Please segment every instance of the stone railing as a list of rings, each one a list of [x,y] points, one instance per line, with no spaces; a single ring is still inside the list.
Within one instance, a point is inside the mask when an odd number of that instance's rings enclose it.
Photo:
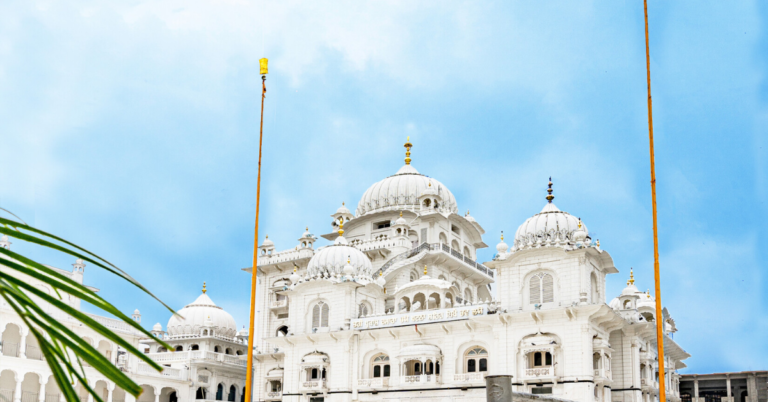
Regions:
[[[20,346],[18,343],[8,342],[9,341],[6,341],[2,342],[2,356],[19,357],[20,355]]]
[[[14,396],[14,390],[6,389],[0,389],[0,401],[12,401]]]
[[[163,378],[167,378],[181,380],[185,380],[184,371],[178,368],[164,367],[163,371],[159,372],[146,363],[139,362],[137,372],[139,374]]]
[[[309,380],[311,381],[306,381],[301,383],[301,388],[305,390],[324,390],[326,387],[326,380]]]
[[[440,383],[440,375],[412,375],[410,376],[401,376],[401,382],[400,380],[401,385],[417,384],[432,383]]]
[[[492,270],[482,264],[478,263],[470,258],[451,248],[448,245],[439,243],[422,243],[421,245],[392,258],[373,274],[373,278],[376,279],[379,271],[386,273],[388,269],[398,262],[415,256],[422,252],[429,252],[436,251],[445,253],[474,269],[482,273],[491,278],[493,278],[494,274]]]
[[[33,392],[23,391],[21,397],[21,402],[39,402],[38,399],[38,393]]]
[[[453,380],[455,382],[483,382],[487,372],[478,372],[476,373],[467,373],[455,374]]]
[[[46,394],[45,397],[45,402],[59,402],[60,395],[58,394]],[[113,398],[113,402],[115,402],[114,400]]]
[[[270,308],[275,309],[279,308],[283,308],[287,306],[288,302],[287,298],[282,300],[275,300],[270,302]]]
[[[150,353],[145,355],[155,361],[160,363],[165,362],[172,362],[185,361],[190,359],[197,360],[203,360],[219,362],[241,366],[247,366],[247,360],[242,360],[240,356],[236,355],[231,355],[213,352],[196,350],[198,351],[172,352]]]
[[[121,320],[100,316],[94,314],[84,313],[89,317],[105,327],[112,330],[127,333],[139,333],[136,329]]]
[[[380,378],[358,379],[358,386],[372,388],[380,388],[389,385],[389,377],[380,377]]]
[[[352,241],[351,245],[363,252],[368,251],[380,249],[397,247],[410,246],[410,241],[402,238],[398,239],[394,238],[381,238],[377,239],[373,239],[361,241]]]
[[[544,376],[546,377],[551,376],[552,370],[552,368],[547,367],[545,368],[538,368],[526,369],[525,373],[527,377],[535,377]]]
[[[43,360],[43,355],[39,347],[34,346],[30,345],[26,345],[26,355],[27,359],[39,360]]]
[[[267,393],[267,400],[278,400],[282,399],[282,392],[280,391],[272,391]]]
[[[257,265],[266,265],[285,262],[305,258],[312,257],[314,254],[314,250],[310,248],[303,248],[298,250],[293,249],[271,254],[261,254],[258,256]]]

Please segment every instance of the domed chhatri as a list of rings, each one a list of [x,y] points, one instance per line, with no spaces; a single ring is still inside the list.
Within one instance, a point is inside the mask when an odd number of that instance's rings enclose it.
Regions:
[[[357,217],[375,212],[399,209],[411,209],[419,207],[419,197],[427,190],[433,191],[443,200],[435,209],[458,214],[458,208],[454,195],[439,181],[421,174],[410,164],[410,149],[413,145],[407,142],[406,147],[407,151],[406,164],[399,169],[395,175],[386,178],[374,184],[366,190],[359,203],[356,212]]]
[[[208,327],[213,330],[213,334],[227,338],[234,338],[237,333],[236,323],[233,317],[227,312],[215,304],[207,294],[204,286],[203,293],[192,303],[187,305],[170,318],[167,325],[167,331],[170,337],[181,336],[200,336],[203,327]]]
[[[358,278],[360,277],[371,278],[373,272],[373,268],[371,262],[365,254],[356,248],[349,245],[346,239],[343,235],[343,218],[339,220],[339,235],[336,239],[333,245],[318,250],[308,263],[307,271],[308,275],[312,278],[320,276],[325,277],[343,275],[348,278]],[[344,269],[348,264],[351,268]]]
[[[545,245],[562,246],[570,246],[589,241],[588,231],[586,226],[576,217],[558,209],[556,205],[552,202],[554,198],[553,194],[551,178],[547,190],[547,204],[539,213],[529,218],[517,229],[514,240],[513,251]]]

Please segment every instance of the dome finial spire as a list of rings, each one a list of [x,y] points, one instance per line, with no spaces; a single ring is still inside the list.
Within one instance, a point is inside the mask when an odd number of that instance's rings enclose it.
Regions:
[[[552,201],[554,198],[554,196],[552,194],[553,191],[552,186],[553,185],[552,180],[550,175],[549,180],[547,192],[549,194],[545,197],[548,201],[548,203],[552,203]]]
[[[630,278],[627,283],[627,285],[634,285],[635,279],[634,281],[633,270],[631,267],[630,274]]]
[[[404,145],[405,149],[406,147],[406,154],[405,163],[406,165],[410,165],[411,160],[410,155],[410,150],[413,145],[410,141],[410,137],[408,136],[405,144]]]
[[[503,229],[501,232],[501,241],[505,240],[504,239]]]
[[[428,273],[428,269],[426,264],[424,267],[424,275],[426,276]]]
[[[205,280],[203,285],[202,292],[204,295],[207,291],[206,286],[206,284]]]
[[[344,231],[343,229],[344,219],[343,217],[339,217],[339,228],[338,232],[339,236],[343,236]]]

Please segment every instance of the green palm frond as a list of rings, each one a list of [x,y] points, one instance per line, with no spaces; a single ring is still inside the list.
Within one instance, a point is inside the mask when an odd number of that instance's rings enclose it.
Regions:
[[[82,363],[89,365],[128,393],[136,397],[142,392],[142,388],[86,341],[44,310],[31,296],[34,296],[123,348],[126,352],[135,356],[156,370],[162,371],[163,367],[148,357],[129,342],[92,318],[62,300],[62,293],[78,298],[116,317],[147,337],[155,340],[170,350],[171,346],[159,339],[87,287],[56,271],[27,257],[4,248],[0,247],[0,265],[8,269],[0,270],[0,295],[21,318],[39,343],[40,349],[52,371],[54,379],[67,401],[74,402],[80,400],[74,386],[75,380],[99,402],[104,402],[90,385]],[[122,278],[157,300],[172,313],[177,313],[127,273],[103,258],[66,240],[23,223],[0,217],[0,233],[16,239],[65,253],[88,262]],[[54,292],[52,296],[28,282],[25,278],[33,278],[50,286]]]

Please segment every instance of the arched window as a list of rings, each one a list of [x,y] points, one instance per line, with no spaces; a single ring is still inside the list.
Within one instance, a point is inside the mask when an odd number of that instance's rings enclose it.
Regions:
[[[321,301],[313,307],[312,318],[312,328],[327,328],[329,324],[329,305]]]
[[[464,368],[466,373],[483,372],[488,372],[488,354],[487,350],[481,347],[477,346],[469,349],[465,354],[465,359]]]
[[[183,350],[183,346],[179,345],[177,346],[176,346],[174,350],[178,352],[184,351]]]
[[[221,383],[217,385],[216,400],[219,401],[223,400],[224,387],[222,383]]]
[[[369,309],[366,303],[360,303],[358,307],[358,317],[368,316],[369,314]]]
[[[277,329],[276,334],[277,337],[283,337],[288,335],[288,327],[286,326],[282,326]]]
[[[418,273],[414,271],[410,273],[410,282],[412,282],[418,279]]]
[[[199,346],[196,344],[192,344],[194,345],[191,345],[189,350],[190,350],[194,351],[199,350]]]
[[[386,377],[390,377],[390,360],[388,356],[383,354],[381,354],[374,357],[372,361],[372,369],[371,377],[374,378]]]
[[[451,243],[451,248],[456,251],[459,252],[460,250],[460,246],[458,242],[459,241],[453,240]]]
[[[227,401],[233,402],[235,401],[236,393],[236,388],[233,384],[231,387],[230,385]]]
[[[214,352],[216,353],[220,353],[220,349],[219,346],[214,346]]]
[[[600,353],[593,353],[593,368],[594,370],[598,370],[602,367],[600,367],[601,363],[601,358]]]
[[[554,284],[553,277],[549,274],[543,273],[539,273],[531,277],[529,285],[530,295],[530,304],[534,304],[549,303],[554,301]]]
[[[552,366],[552,356],[550,352],[536,351],[538,352],[533,352],[529,354],[529,368],[548,367]]]
[[[471,303],[473,299],[471,291],[469,288],[466,288],[464,292],[464,300]]]
[[[443,244],[447,245],[448,241],[446,235],[444,233],[440,233],[439,237],[439,241],[442,245]]]
[[[471,259],[472,257],[470,253],[470,252],[469,248],[465,246],[463,249],[463,255],[466,257]]]

